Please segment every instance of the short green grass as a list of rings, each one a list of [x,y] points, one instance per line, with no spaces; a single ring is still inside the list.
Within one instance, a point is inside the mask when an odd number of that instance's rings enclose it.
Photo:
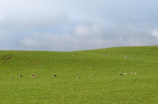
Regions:
[[[65,104],[154,104],[158,103],[158,46],[144,46],[142,47],[121,47],[102,49],[81,51],[69,52],[61,52],[39,51],[0,51],[0,104]],[[36,74],[38,77],[31,77],[31,74]],[[119,75],[119,73],[127,73],[127,75]],[[138,72],[138,74],[129,74],[132,72]],[[18,78],[21,73],[23,76],[22,78]],[[53,77],[53,73],[57,75],[56,77]],[[88,78],[93,75],[91,74],[95,74],[92,78]],[[80,75],[80,79],[76,78]],[[128,59],[123,57],[128,56]],[[15,77],[11,80],[10,77]],[[45,66],[42,69],[41,66]],[[134,57],[134,59],[131,58]]]

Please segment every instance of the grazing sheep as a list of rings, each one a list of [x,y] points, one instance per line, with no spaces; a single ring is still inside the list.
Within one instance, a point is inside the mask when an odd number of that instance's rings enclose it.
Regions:
[[[124,75],[127,75],[127,73],[124,73]]]
[[[122,75],[122,73],[119,73],[119,75]]]
[[[89,67],[90,70],[92,67]]]
[[[93,77],[95,74],[92,74]]]
[[[134,74],[138,74],[136,71]]]
[[[134,57],[131,58],[134,59]]]
[[[80,77],[81,76],[76,77],[79,79]]]
[[[123,58],[128,58],[128,56],[126,56]]]
[[[91,78],[92,78],[92,76],[88,77]]]
[[[34,74],[32,74],[31,77],[36,77],[36,75]]]
[[[10,77],[10,79],[13,79],[13,77]]]
[[[19,77],[22,77],[24,75],[19,75]]]
[[[133,74],[133,72],[130,73]]]
[[[56,74],[55,74],[52,76],[56,77]]]

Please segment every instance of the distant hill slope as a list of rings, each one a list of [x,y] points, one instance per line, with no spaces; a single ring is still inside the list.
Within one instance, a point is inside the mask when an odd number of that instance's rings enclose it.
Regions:
[[[69,52],[65,52],[37,51],[0,51],[0,68],[12,68],[14,69],[23,67],[32,68],[40,68],[40,66],[44,66],[48,68],[56,67],[61,68],[65,66],[73,67],[74,66],[69,66],[69,64],[79,65],[83,65],[84,66],[88,64],[92,64],[95,66],[101,65],[99,67],[105,66],[107,64],[108,66],[106,67],[113,67],[113,63],[114,64],[122,65],[127,67],[129,62],[131,66],[132,65],[135,63],[140,62],[139,66],[144,63],[147,63],[147,65],[153,64],[158,61],[157,59],[158,57],[158,46],[147,46],[145,47],[120,47],[103,49],[91,50],[83,51]],[[128,56],[128,60],[123,57]],[[132,58],[133,56],[135,61],[132,60]],[[120,64],[119,62],[120,60]]]

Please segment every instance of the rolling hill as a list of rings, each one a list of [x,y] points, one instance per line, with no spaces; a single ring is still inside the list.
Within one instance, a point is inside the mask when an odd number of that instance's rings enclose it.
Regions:
[[[41,104],[147,104],[151,103],[156,104],[158,101],[158,87],[157,83],[158,79],[158,46],[143,46],[139,47],[118,47],[102,49],[80,51],[66,52],[42,51],[0,51],[0,99],[2,104],[30,104],[34,103]],[[31,77],[32,73],[38,76],[36,77]],[[24,75],[20,78],[19,75]],[[125,58],[126,55],[129,58]],[[120,72],[123,75],[119,75]],[[136,72],[138,74],[133,74]],[[55,73],[55,77],[53,76]],[[123,74],[126,73],[126,75]],[[12,77],[12,79],[9,78]]]

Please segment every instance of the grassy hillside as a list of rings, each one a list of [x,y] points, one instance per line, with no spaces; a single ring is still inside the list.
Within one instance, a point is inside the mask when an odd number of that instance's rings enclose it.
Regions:
[[[39,104],[91,104],[152,104],[150,103],[156,104],[158,101],[158,84],[157,86],[158,78],[158,46],[149,46],[145,47],[122,47],[102,49],[82,51],[70,52],[61,52],[39,51],[0,51],[0,104],[30,104],[34,103]],[[32,74],[36,74],[38,77],[31,77]],[[127,73],[127,75],[119,75],[119,73]],[[18,78],[21,73],[23,76],[22,78]],[[136,72],[139,74],[131,74],[131,72]],[[53,73],[57,75],[56,77],[53,77]],[[128,59],[123,57],[128,56]],[[14,79],[10,79],[11,76]],[[80,76],[79,79],[76,77]],[[92,76],[92,78],[88,77]],[[134,57],[134,59],[131,58]],[[43,68],[40,67],[43,66]]]

